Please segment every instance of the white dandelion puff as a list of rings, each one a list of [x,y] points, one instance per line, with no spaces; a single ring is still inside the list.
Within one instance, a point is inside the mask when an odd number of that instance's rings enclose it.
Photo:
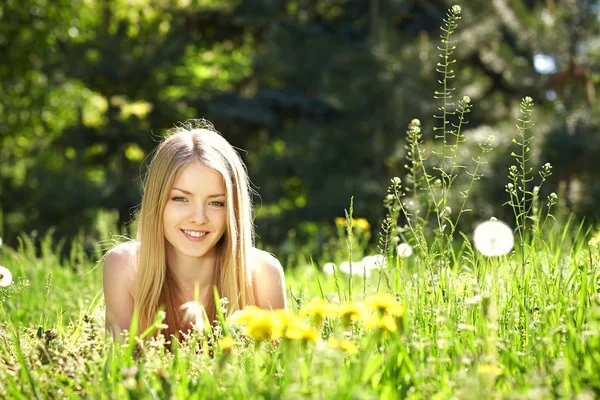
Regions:
[[[412,248],[409,244],[405,243],[401,243],[397,246],[396,250],[398,257],[402,258],[406,258],[410,257],[413,253],[413,249]]]
[[[205,311],[203,305],[196,301],[189,301],[183,304],[182,304],[180,308],[185,311],[184,316],[184,321],[191,321],[195,329],[199,332],[203,332],[204,328],[204,319]]]
[[[5,287],[10,285],[12,281],[12,275],[10,271],[6,268],[2,266],[0,266],[0,287]]]
[[[386,260],[385,256],[384,256],[380,254],[376,255],[369,255],[364,257],[362,261],[362,263],[365,267],[366,268],[370,270],[376,269],[380,269],[385,268],[386,264]]]
[[[350,275],[350,274],[355,275],[362,276],[366,274],[366,276],[370,276],[371,272],[369,268],[366,268],[362,262],[352,262],[352,270],[350,270],[350,262],[345,261],[340,264],[339,270],[344,273]]]
[[[334,263],[330,262],[326,263],[325,263],[322,268],[323,272],[327,275],[334,275],[334,272],[336,267]]]
[[[514,237],[512,229],[506,224],[500,221],[495,219],[479,224],[475,229],[473,236],[474,246],[479,252],[485,256],[499,256],[508,254],[512,249],[514,245]]]

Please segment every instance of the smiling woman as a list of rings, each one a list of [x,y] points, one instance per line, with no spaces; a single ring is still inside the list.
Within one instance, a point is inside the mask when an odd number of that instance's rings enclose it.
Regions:
[[[178,336],[192,327],[184,320],[181,306],[197,299],[203,305],[210,322],[216,320],[216,308],[213,293],[215,286],[220,296],[228,299],[230,312],[253,304],[265,309],[286,308],[285,284],[282,267],[275,257],[253,247],[253,228],[249,181],[245,167],[236,151],[208,122],[201,120],[181,125],[170,131],[155,151],[149,169],[139,216],[137,239],[118,245],[107,253],[104,264],[104,291],[106,306],[106,327],[115,334],[129,328],[135,309],[138,315],[138,326],[141,331],[149,327],[161,306],[166,310],[166,326],[164,334]],[[199,298],[195,298],[195,288],[199,288]]]

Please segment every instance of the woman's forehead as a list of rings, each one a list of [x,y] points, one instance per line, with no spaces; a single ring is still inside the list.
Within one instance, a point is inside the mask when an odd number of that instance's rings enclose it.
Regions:
[[[225,182],[221,173],[199,162],[194,162],[183,167],[176,177],[173,185],[173,189],[178,188],[192,193],[197,192],[203,192],[208,189],[213,190],[222,190],[225,194]]]

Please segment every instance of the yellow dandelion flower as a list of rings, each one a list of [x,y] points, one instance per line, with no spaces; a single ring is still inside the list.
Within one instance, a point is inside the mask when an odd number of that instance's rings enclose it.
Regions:
[[[294,318],[289,320],[285,329],[285,337],[292,340],[296,340],[309,341],[316,342],[318,338],[317,332],[315,332],[307,322],[300,318]]]
[[[218,347],[221,349],[225,351],[229,351],[234,345],[234,339],[231,337],[224,337],[218,340]]]
[[[396,321],[393,317],[388,314],[385,314],[379,319],[378,326],[383,332],[396,332],[398,329],[396,322]]]
[[[503,370],[499,367],[497,365],[491,364],[482,364],[478,366],[478,373],[483,375],[487,375],[498,376],[503,374]]]
[[[279,320],[282,324],[287,325],[288,323],[296,318],[293,314],[286,310],[280,309],[278,309],[271,312],[274,314],[274,317],[279,319]]]
[[[256,340],[276,340],[281,338],[284,326],[274,313],[265,312],[261,315],[257,315],[256,318],[249,322],[246,326],[246,333]]]
[[[333,349],[340,349],[346,353],[350,355],[355,354],[359,351],[358,350],[356,346],[352,341],[345,339],[341,340],[341,341],[335,338],[330,338],[328,341],[328,346]]]
[[[334,306],[326,300],[317,298],[312,300],[304,306],[302,308],[300,311],[300,315],[305,316],[311,316],[315,317],[320,320],[324,319],[326,317],[334,316]]]
[[[352,341],[345,339],[346,340],[342,340],[339,344],[340,349],[341,349],[346,353],[350,355],[357,354],[358,350],[356,346]]]
[[[334,223],[338,226],[345,226],[346,224],[346,219],[342,217],[335,217],[334,219]]]
[[[364,315],[362,319],[365,326],[369,329],[375,330],[379,330],[384,333],[390,333],[398,331],[398,326],[397,319],[392,316],[388,314],[376,315]]]
[[[353,226],[361,230],[367,231],[370,230],[371,227],[368,221],[364,218],[356,218],[358,219],[353,219]]]
[[[341,318],[344,325],[349,325],[353,321],[360,319],[362,310],[358,305],[352,302],[344,302],[337,306],[338,307],[333,307],[332,311],[336,316]]]
[[[402,306],[391,293],[377,293],[365,299],[365,303],[367,307],[374,309],[380,312],[386,313],[392,316],[399,318],[403,316],[404,310]]]
[[[254,319],[263,315],[266,311],[255,306],[248,306],[243,309],[235,311],[233,314],[228,317],[228,322],[232,324],[239,325],[246,325]]]

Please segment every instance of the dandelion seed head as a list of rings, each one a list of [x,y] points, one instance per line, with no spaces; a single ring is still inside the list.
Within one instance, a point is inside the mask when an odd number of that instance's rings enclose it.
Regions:
[[[322,268],[323,272],[327,275],[334,275],[335,267],[336,267],[334,263],[328,262],[329,263],[325,263]]]
[[[396,250],[398,257],[402,258],[406,258],[410,257],[413,253],[413,249],[412,248],[409,244],[405,243],[401,243],[397,246]]]
[[[359,261],[350,263],[349,261],[345,261],[340,264],[339,269],[342,272],[348,275],[352,274],[354,276],[361,276],[366,275],[367,277],[371,275],[371,270],[365,266],[362,262]]]
[[[476,227],[473,236],[474,246],[479,252],[485,256],[500,256],[508,254],[512,249],[514,245],[514,238],[512,229],[506,224],[495,219],[480,224]]]
[[[6,268],[2,266],[0,266],[0,287],[5,287],[9,286],[12,282],[12,276],[11,271]]]
[[[385,267],[386,265],[386,259],[384,255],[379,254],[377,255],[369,255],[364,257],[362,261],[362,263],[366,269],[372,270],[375,269],[380,269]]]

